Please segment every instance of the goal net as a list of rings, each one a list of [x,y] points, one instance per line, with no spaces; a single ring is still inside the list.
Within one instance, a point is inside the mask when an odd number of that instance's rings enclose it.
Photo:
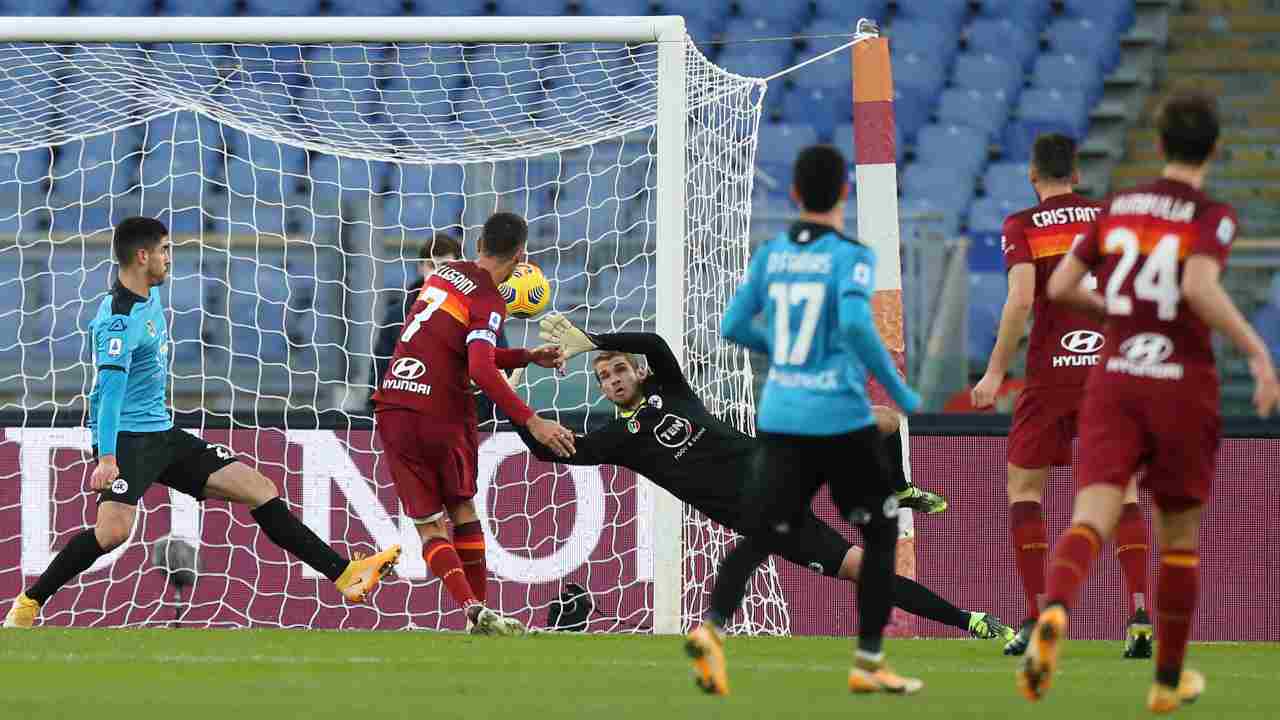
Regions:
[[[720,314],[746,267],[751,182],[763,83],[725,73],[707,60],[681,32],[671,40],[494,42],[439,40],[431,42],[10,42],[0,45],[0,511],[0,596],[11,598],[45,568],[56,550],[95,518],[85,406],[94,378],[88,323],[114,277],[110,228],[121,218],[142,213],[167,222],[173,243],[172,275],[161,291],[168,314],[173,405],[180,425],[228,447],[277,483],[292,510],[347,555],[398,542],[406,548],[399,568],[364,607],[346,606],[328,583],[269,543],[245,511],[152,487],[141,503],[133,538],[49,600],[42,621],[57,625],[149,625],[181,619],[188,625],[372,628],[461,628],[464,617],[425,568],[412,524],[402,517],[374,436],[368,403],[375,338],[415,277],[418,248],[436,232],[453,232],[472,253],[481,224],[496,209],[528,217],[530,257],[553,282],[553,308],[591,331],[672,330],[693,384],[713,412],[752,432],[751,377],[744,353],[719,341]],[[477,500],[487,533],[490,604],[539,626],[555,599],[574,582],[592,595],[591,631],[679,631],[661,617],[660,596],[677,597],[678,626],[701,616],[717,563],[733,537],[629,472],[611,468],[569,468],[534,461],[491,414],[485,423]],[[520,389],[535,407],[586,431],[613,417],[583,359],[561,376],[532,367]],[[771,564],[756,575],[738,631],[786,633],[789,617]],[[163,537],[195,548],[196,581],[180,602],[171,594],[165,568],[176,554],[155,549]],[[513,346],[538,344],[536,323],[511,321],[506,335]]]

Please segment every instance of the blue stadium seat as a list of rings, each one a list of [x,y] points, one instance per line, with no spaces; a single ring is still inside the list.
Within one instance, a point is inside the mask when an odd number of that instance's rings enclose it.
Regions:
[[[1007,201],[1021,208],[1030,207],[1038,202],[1034,190],[1030,184],[1027,164],[1018,162],[1001,162],[989,165],[983,176],[983,184],[986,195],[1000,201]]]
[[[69,0],[3,0],[0,4],[0,12],[7,16],[60,16],[69,14]]]
[[[1004,92],[1008,98],[1016,98],[1019,94],[1024,78],[1022,69],[1019,65],[1004,58],[987,53],[963,53],[958,57],[952,76],[952,83],[957,87],[991,92],[998,91]]]
[[[1002,91],[983,91],[959,88],[948,88],[940,95],[937,113],[938,122],[944,123],[968,125],[984,132],[989,140],[994,140],[1005,127],[1009,112],[1008,101]]]
[[[244,0],[244,15],[253,16],[311,16],[318,15],[320,10],[320,0]],[[363,5],[366,0],[361,0]]]
[[[580,14],[585,15],[634,16],[646,16],[651,14],[653,10],[653,3],[649,0],[576,0]]]
[[[1034,36],[1044,25],[1052,10],[1051,6],[1052,0],[982,0],[979,15],[985,18],[1008,19],[1025,28]]]
[[[988,139],[982,131],[962,125],[953,125],[931,124],[921,128],[916,143],[916,156],[920,162],[958,170],[966,174],[971,180],[976,177],[980,169],[985,165],[988,152]]]
[[[902,137],[913,142],[920,128],[930,121],[932,114],[932,105],[936,96],[924,93],[911,87],[895,87],[894,110],[896,126],[901,132]]]
[[[1037,35],[1027,31],[1025,27],[1010,19],[977,18],[966,28],[965,35],[967,50],[974,53],[988,53],[1009,59],[1025,70],[1029,69],[1039,49],[1039,41]]]
[[[830,141],[843,155],[847,163],[852,167],[856,161],[856,157],[854,141],[854,127],[852,123],[844,123],[835,126],[832,130]]]
[[[826,18],[815,18],[799,33],[810,38],[802,41],[805,49],[802,54],[807,57],[819,51],[824,51],[838,44],[852,39],[855,28],[854,24],[845,21]]]
[[[897,6],[898,16],[926,20],[937,23],[946,27],[959,27],[968,14],[969,10],[969,0],[897,0]]]
[[[984,272],[970,274],[968,324],[968,356],[973,367],[984,367],[994,346],[1000,317],[1007,294],[1007,278],[1004,272]]]
[[[741,16],[764,19],[773,30],[793,30],[803,26],[809,21],[809,9],[806,2],[802,7],[794,3],[778,2],[774,0],[735,0]]]
[[[793,88],[785,93],[783,101],[779,107],[780,120],[785,123],[811,123],[820,135],[827,136],[835,125],[849,122],[852,117],[852,88]]]
[[[1051,22],[1045,33],[1048,46],[1054,52],[1089,57],[1095,59],[1105,72],[1109,73],[1119,61],[1120,47],[1118,34],[1113,28],[1086,18],[1064,18]]]
[[[1060,132],[1081,141],[1086,136],[1089,124],[1089,107],[1084,94],[1073,91],[1065,91],[1032,89],[1024,93],[1016,111],[1017,119],[1007,127],[1004,140],[1004,156],[1011,160],[1024,160],[1029,157],[1031,147],[1037,135],[1049,132]]]
[[[1135,19],[1134,1],[1130,0],[1064,0],[1064,16],[1075,18],[1086,18],[1103,25],[1107,25],[1120,32],[1127,31],[1132,25]]]
[[[1002,231],[1005,218],[1010,214],[1023,208],[1002,198],[988,196],[977,199],[971,207],[968,216],[966,224],[971,233],[998,233]]]
[[[173,16],[231,16],[236,14],[238,0],[162,0],[158,14]]]
[[[339,2],[331,3],[330,14],[338,16],[396,16],[407,15],[403,0],[362,0],[358,2]],[[449,11],[454,12],[451,6]]]
[[[973,193],[974,177],[967,169],[936,164],[929,158],[925,158],[921,161],[908,164],[900,179],[903,196],[914,199],[927,198],[935,202],[940,206],[959,212],[966,211]]]
[[[945,70],[935,60],[913,53],[895,53],[892,59],[895,88],[910,89],[929,97],[935,97],[946,83]]]
[[[867,18],[877,21],[882,27],[888,15],[887,0],[817,0],[815,17],[844,21],[853,24],[862,18]]]
[[[852,72],[850,55],[846,53],[837,53],[819,60],[796,71],[787,76],[795,86],[807,88],[850,88],[852,84]]]
[[[1031,85],[1035,88],[1079,91],[1084,94],[1088,103],[1092,105],[1101,97],[1103,89],[1103,79],[1101,71],[1095,62],[1086,57],[1067,54],[1045,54],[1037,58],[1031,80]]]
[[[901,219],[901,234],[905,242],[925,236],[940,235],[943,239],[955,237],[959,232],[961,215],[967,207],[969,197],[962,193],[955,196],[909,195],[904,192],[899,205],[899,215]]]
[[[564,2],[557,2],[553,0],[498,0],[496,14],[504,16],[556,16],[569,14],[568,4]]]
[[[955,56],[959,42],[958,34],[953,30],[927,20],[903,19],[894,22],[888,33],[890,47],[899,52],[914,53],[934,59],[948,65]]]
[[[77,7],[77,14],[83,16],[109,16],[142,17],[154,15],[156,7],[156,0],[78,0]]]
[[[765,77],[788,67],[791,63],[790,48],[786,49],[785,55],[781,52],[767,52],[769,43],[764,43],[760,49],[732,48],[724,51],[719,57],[716,63],[730,72],[750,77]]]
[[[474,16],[489,15],[495,6],[494,0],[450,0],[448,7],[448,14],[456,16]]]
[[[757,162],[763,166],[784,167],[789,169],[800,150],[817,142],[818,138],[817,132],[811,125],[801,124],[760,124],[759,139],[757,154]],[[789,172],[786,173],[789,181]]]
[[[1261,308],[1249,319],[1271,352],[1273,356],[1280,354],[1280,306],[1273,303],[1268,303]],[[4,345],[4,341],[0,340],[0,346]]]

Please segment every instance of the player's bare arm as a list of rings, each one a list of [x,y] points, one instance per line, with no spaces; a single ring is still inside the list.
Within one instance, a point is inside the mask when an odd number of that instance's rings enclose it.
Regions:
[[[1207,255],[1193,255],[1187,260],[1182,283],[1182,294],[1189,306],[1207,325],[1226,336],[1247,357],[1250,370],[1255,382],[1253,401],[1256,412],[1261,417],[1269,417],[1280,398],[1280,388],[1271,356],[1265,344],[1237,308],[1219,281],[1221,267],[1217,260]]]
[[[1019,341],[1024,333],[1034,300],[1035,290],[1035,269],[1031,263],[1018,263],[1008,273],[1008,293],[1002,312],[996,341],[984,375],[971,392],[971,401],[976,408],[986,408],[993,405],[998,391],[1014,359]]]
[[[1049,298],[1054,302],[1066,305],[1099,318],[1105,317],[1106,306],[1103,297],[1098,293],[1087,288],[1084,283],[1089,268],[1080,260],[1072,254],[1068,254],[1059,263],[1051,276],[1046,291]]]

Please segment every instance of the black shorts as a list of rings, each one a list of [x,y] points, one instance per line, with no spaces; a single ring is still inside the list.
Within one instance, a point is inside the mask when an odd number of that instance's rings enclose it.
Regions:
[[[828,524],[811,513],[800,522],[792,526],[786,534],[778,538],[773,545],[773,553],[792,563],[829,577],[836,577],[847,553],[853,544]]]
[[[839,513],[851,524],[860,526],[881,518],[896,519],[897,505],[892,486],[893,480],[883,443],[876,425],[853,432],[834,436],[808,436],[759,433],[761,447],[756,468],[747,485],[740,510],[740,532],[755,539],[774,552],[779,552],[785,536],[810,525],[812,498],[823,485],[829,485],[833,501]]]
[[[98,502],[111,501],[135,505],[151,485],[156,482],[200,500],[204,500],[204,491],[210,476],[215,472],[237,461],[234,453],[227,447],[211,443],[178,428],[154,432],[118,432],[116,459],[121,473],[109,488],[100,492]],[[98,450],[94,447],[94,456],[96,461]]]

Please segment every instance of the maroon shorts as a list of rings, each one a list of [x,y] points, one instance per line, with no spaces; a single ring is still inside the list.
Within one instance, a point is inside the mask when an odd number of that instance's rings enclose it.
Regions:
[[[1216,389],[1191,391],[1174,385],[1130,389],[1109,385],[1086,393],[1080,412],[1081,460],[1075,476],[1078,488],[1100,483],[1124,488],[1137,470],[1146,468],[1138,484],[1151,491],[1157,507],[1173,511],[1183,510],[1205,502],[1210,497],[1216,455],[1220,442],[1221,423]]]
[[[392,478],[406,515],[412,519],[420,521],[432,519],[446,509],[474,497],[477,488],[478,440],[476,429],[463,426],[436,424],[411,410],[393,409],[376,413],[376,429]]]
[[[1019,395],[1014,412],[1008,442],[1008,463],[1019,467],[1030,469],[1071,464],[1073,439],[1076,435],[1077,417],[1082,391],[1080,386],[1043,386],[1025,388]]]

